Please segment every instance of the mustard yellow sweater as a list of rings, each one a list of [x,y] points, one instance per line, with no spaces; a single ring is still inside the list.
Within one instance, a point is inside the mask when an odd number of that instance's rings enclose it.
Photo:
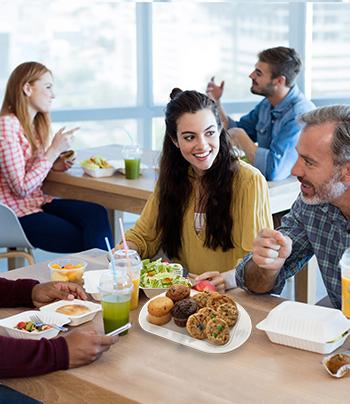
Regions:
[[[247,252],[251,251],[253,241],[259,231],[264,228],[273,228],[272,217],[271,218],[267,181],[257,169],[241,161],[239,173],[233,182],[232,216],[233,220],[232,237],[234,248],[224,252],[219,248],[215,251],[204,246],[205,234],[205,227],[197,234],[194,227],[194,196],[192,192],[184,218],[182,236],[182,246],[179,262],[192,273],[199,274],[209,271],[225,272],[234,268]],[[126,240],[135,244],[142,259],[153,257],[158,251],[160,247],[160,239],[156,229],[156,224],[158,209],[157,191],[155,191],[149,198],[135,226],[126,233]]]

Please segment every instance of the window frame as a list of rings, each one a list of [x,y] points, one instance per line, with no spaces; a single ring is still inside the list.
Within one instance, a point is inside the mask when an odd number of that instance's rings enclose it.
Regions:
[[[165,105],[158,105],[154,103],[152,86],[153,78],[152,37],[152,3],[136,3],[137,72],[137,105],[132,107],[121,107],[70,109],[55,109],[52,113],[53,122],[116,120],[121,119],[137,119],[137,139],[144,149],[151,149],[153,141],[152,136],[153,119],[163,117]],[[289,45],[297,50],[304,62],[304,68],[298,77],[297,84],[309,99],[311,94],[311,70],[312,20],[313,4],[309,2],[305,3],[295,3],[289,3]],[[243,114],[248,112],[256,105],[256,101],[248,100],[230,100],[222,103],[227,114]],[[350,97],[319,97],[311,99],[316,106],[320,106],[338,103],[350,103]]]

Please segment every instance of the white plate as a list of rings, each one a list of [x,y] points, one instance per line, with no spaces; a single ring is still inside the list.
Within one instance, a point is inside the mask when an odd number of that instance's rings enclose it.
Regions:
[[[78,315],[71,315],[67,316],[71,321],[70,326],[76,326],[92,320],[95,316],[97,312],[103,310],[100,304],[93,303],[93,302],[76,299],[73,300],[61,300],[41,307],[40,310],[47,313],[60,314],[56,312],[56,309],[62,306],[67,305],[83,305],[89,308],[90,310],[89,312]]]
[[[142,308],[139,315],[139,324],[144,330],[148,332],[170,340],[177,343],[208,353],[226,353],[238,348],[249,338],[252,328],[251,320],[249,315],[243,307],[236,302],[239,313],[239,317],[235,326],[231,329],[229,342],[224,345],[214,345],[205,340],[199,340],[192,337],[188,334],[185,327],[179,327],[174,323],[173,319],[168,323],[162,326],[153,325],[147,321],[147,306],[149,302],[147,302]],[[193,295],[195,291],[191,291],[191,295]]]
[[[42,338],[46,338],[48,339],[58,336],[59,330],[52,328],[39,332],[28,332],[20,330],[14,328],[19,322],[23,321],[25,322],[30,321],[30,316],[34,315],[38,315],[41,320],[45,322],[62,326],[66,324],[70,323],[70,318],[60,313],[51,312],[43,313],[36,310],[31,310],[23,312],[17,314],[0,320],[0,328],[10,337],[21,339],[31,339],[38,340]]]

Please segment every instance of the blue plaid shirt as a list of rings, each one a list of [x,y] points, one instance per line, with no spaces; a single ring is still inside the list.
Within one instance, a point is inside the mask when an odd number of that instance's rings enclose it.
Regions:
[[[271,293],[280,294],[287,278],[293,276],[302,269],[303,265],[315,254],[326,289],[333,305],[337,308],[341,308],[341,272],[338,264],[345,249],[350,246],[350,221],[344,217],[340,210],[334,206],[328,203],[316,205],[309,205],[303,202],[299,196],[293,205],[290,213],[283,217],[281,226],[279,229],[283,234],[289,236],[293,242],[292,251],[281,270]],[[244,267],[253,254],[249,253],[242,261],[237,268],[236,275],[237,286],[244,287]]]
[[[249,113],[241,117],[239,121],[233,121],[230,117],[228,127],[238,127],[244,129],[253,142],[258,142],[258,147],[255,157],[254,166],[259,169],[268,181],[282,180],[290,175],[293,166],[297,159],[297,154],[295,147],[299,137],[301,126],[297,120],[298,116],[315,108],[314,104],[305,98],[304,94],[294,85],[280,103],[273,107],[266,97]]]

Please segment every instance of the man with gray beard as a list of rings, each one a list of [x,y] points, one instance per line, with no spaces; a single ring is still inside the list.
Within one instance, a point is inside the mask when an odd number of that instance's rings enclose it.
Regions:
[[[291,277],[301,270],[306,262],[315,254],[328,295],[334,307],[341,308],[341,277],[338,263],[345,249],[350,245],[350,105],[335,105],[316,109],[301,116],[301,122],[305,125],[296,147],[298,159],[292,170],[292,175],[296,176],[301,184],[301,193],[293,205],[289,214],[283,217],[281,226],[277,230],[263,229],[253,242],[253,252],[246,256],[236,270],[236,280],[238,285],[254,293],[280,293],[287,278]]]

